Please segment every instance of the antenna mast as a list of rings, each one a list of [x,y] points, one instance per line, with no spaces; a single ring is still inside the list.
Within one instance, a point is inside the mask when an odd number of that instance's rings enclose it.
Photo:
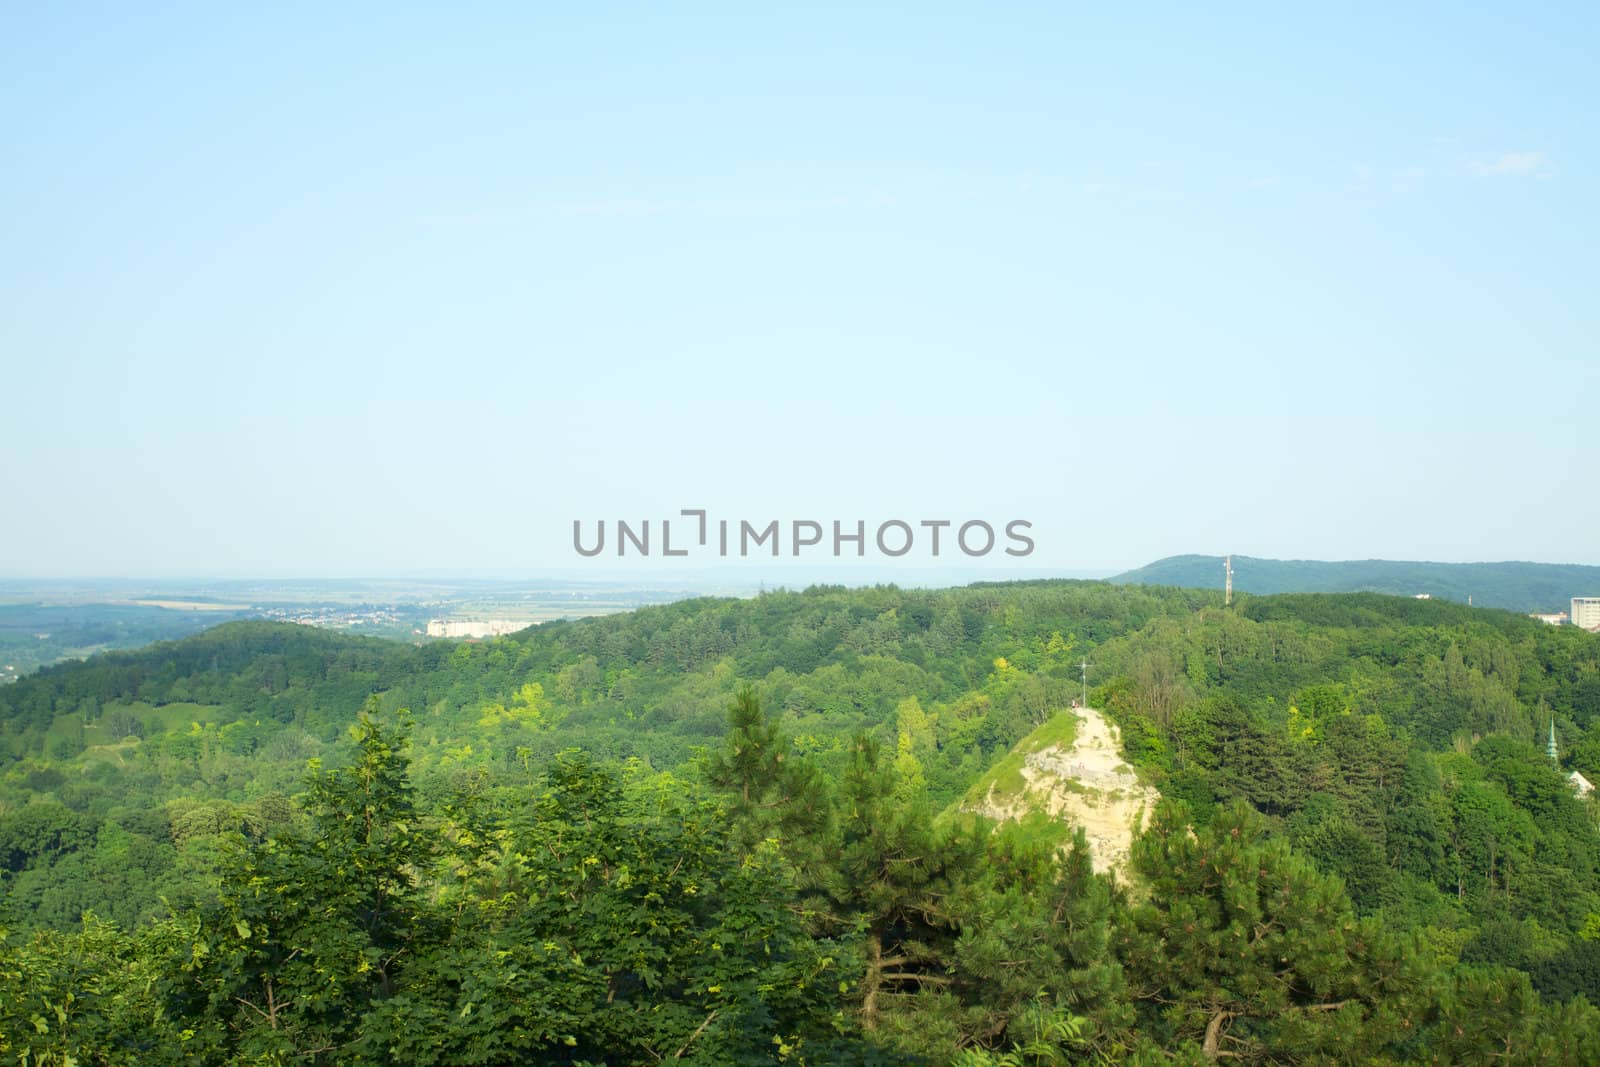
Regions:
[[[1083,696],[1082,705],[1083,709],[1088,707],[1087,690],[1087,671],[1090,667],[1096,666],[1085,659],[1079,664],[1082,674]]]
[[[1233,571],[1230,554],[1225,559],[1225,607],[1231,605],[1233,590]]]

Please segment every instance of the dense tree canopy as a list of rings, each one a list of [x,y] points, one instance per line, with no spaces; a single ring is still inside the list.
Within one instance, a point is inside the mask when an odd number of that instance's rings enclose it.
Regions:
[[[232,623],[181,642],[52,668],[0,691],[0,1050],[22,1062],[475,1063],[1207,1062],[1593,1062],[1600,1057],[1600,863],[1593,803],[1574,792],[1569,772],[1600,778],[1600,639],[1499,612],[1376,595],[1247,597],[1226,610],[1212,593],[1047,582],[938,591],[827,589],[675,604],[478,643],[408,646],[261,623]],[[1126,757],[1166,797],[1124,871],[1095,874],[1083,838],[1042,831],[1043,814],[998,828],[960,809],[960,797],[1015,744],[1079,693],[1081,660],[1093,663],[1091,702],[1120,724]],[[1553,722],[1558,762],[1543,751]]]

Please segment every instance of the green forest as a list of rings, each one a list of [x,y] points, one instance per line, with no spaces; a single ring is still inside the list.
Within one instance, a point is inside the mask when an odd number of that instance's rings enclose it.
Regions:
[[[22,1064],[963,1064],[1590,1064],[1600,1051],[1600,807],[1569,776],[1600,782],[1600,637],[1493,609],[1367,593],[1221,596],[1220,591],[1047,580],[938,590],[824,587],[647,607],[627,614],[545,624],[496,641],[413,645],[259,621],[231,622],[180,640],[46,668],[0,689],[0,1057]],[[996,824],[963,806],[969,789],[1041,731],[1067,732],[1086,679],[1089,702],[1119,727],[1124,758],[1161,798],[1121,868],[1097,874],[1083,834],[1041,812]]]

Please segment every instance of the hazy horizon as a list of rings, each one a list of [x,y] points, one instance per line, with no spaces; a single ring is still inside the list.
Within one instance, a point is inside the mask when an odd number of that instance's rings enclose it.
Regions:
[[[39,584],[149,583],[286,584],[295,582],[372,584],[395,583],[475,583],[494,584],[535,582],[616,584],[641,583],[660,588],[679,582],[701,585],[718,583],[747,585],[794,580],[825,582],[856,576],[869,583],[890,582],[901,584],[937,579],[941,586],[983,581],[1052,578],[1096,579],[1111,577],[1134,568],[1016,568],[1011,574],[994,569],[952,567],[859,565],[832,567],[805,565],[754,566],[750,561],[731,561],[724,567],[678,568],[664,562],[660,569],[565,570],[555,569],[399,572],[300,574],[159,573],[118,575],[104,574],[0,574],[0,587]]]
[[[607,566],[560,568],[481,568],[477,570],[349,573],[223,573],[183,572],[135,574],[0,574],[0,592],[6,587],[108,584],[174,586],[186,583],[228,585],[288,585],[293,583],[371,585],[429,584],[496,585],[548,582],[560,585],[619,585],[634,583],[661,590],[682,582],[687,589],[715,585],[755,587],[764,584],[895,584],[907,586],[943,587],[990,581],[1021,581],[1047,579],[1099,580],[1113,578],[1165,560],[1193,556],[1209,558],[1227,554],[1175,552],[1172,556],[1123,567],[1081,568],[1030,567],[1023,563],[1009,567],[947,566],[867,560],[842,562],[831,567],[803,561],[730,559],[717,566],[690,566],[677,561],[646,559],[647,566]],[[1373,562],[1459,566],[1514,564],[1600,566],[1572,560],[1398,560],[1377,558],[1324,560],[1296,557],[1279,559],[1235,554],[1235,558],[1287,563],[1343,564]]]

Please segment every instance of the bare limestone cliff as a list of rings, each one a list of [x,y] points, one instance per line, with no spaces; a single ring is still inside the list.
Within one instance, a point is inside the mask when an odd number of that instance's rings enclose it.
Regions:
[[[960,808],[1001,821],[1019,819],[1038,811],[1070,827],[1082,827],[1090,847],[1096,871],[1126,871],[1132,837],[1160,796],[1154,788],[1140,783],[1133,768],[1122,759],[1116,728],[1096,709],[1081,708],[1061,712],[1023,740],[972,789]]]

